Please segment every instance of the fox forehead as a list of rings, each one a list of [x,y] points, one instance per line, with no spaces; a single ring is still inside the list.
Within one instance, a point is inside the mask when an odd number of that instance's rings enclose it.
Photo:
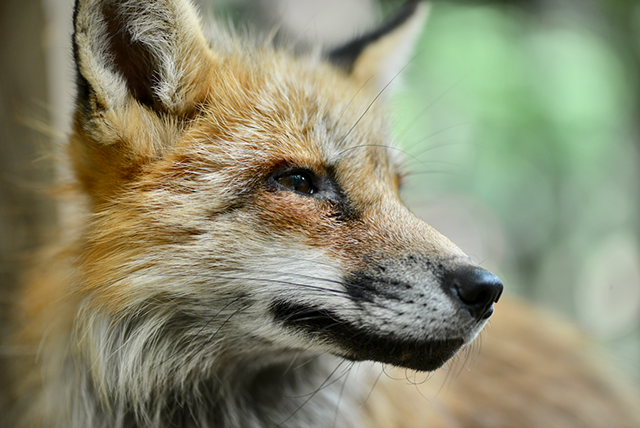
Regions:
[[[349,174],[349,180],[358,180],[352,174],[362,174],[386,181],[395,177],[399,172],[398,156],[390,156],[389,131],[382,107],[375,102],[378,95],[368,83],[357,83],[329,64],[312,57],[304,60],[273,52],[257,55],[241,55],[223,59],[224,66],[212,73],[205,100],[201,105],[196,123],[187,134],[187,141],[197,141],[206,146],[212,162],[235,168],[242,167],[257,172],[279,167],[297,167],[306,168],[321,176],[327,169],[334,170],[337,179]]]

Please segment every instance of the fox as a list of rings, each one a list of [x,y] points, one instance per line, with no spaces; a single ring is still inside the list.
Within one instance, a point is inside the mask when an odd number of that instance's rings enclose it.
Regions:
[[[20,297],[15,341],[23,356],[14,363],[17,426],[63,428],[214,427],[218,428],[309,427],[383,428],[444,427],[640,426],[635,391],[618,382],[590,357],[579,333],[518,301],[502,298],[503,283],[408,209],[399,196],[404,177],[402,160],[391,136],[384,92],[404,68],[429,10],[426,3],[410,0],[379,26],[340,45],[298,53],[215,26],[207,38],[197,10],[188,0],[75,0],[72,39],[77,95],[66,154],[73,178],[64,195],[70,206],[54,245],[42,251]],[[440,390],[456,360],[464,360],[490,319],[494,320],[474,369],[451,380],[446,392]]]

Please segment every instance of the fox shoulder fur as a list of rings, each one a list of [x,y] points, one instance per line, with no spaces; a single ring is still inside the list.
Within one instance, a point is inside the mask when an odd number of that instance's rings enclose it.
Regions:
[[[499,314],[476,368],[454,382],[448,393],[429,394],[429,388],[443,386],[436,378],[424,385],[426,393],[406,384],[407,370],[435,371],[471,343],[486,324],[503,290],[498,278],[473,263],[460,249],[410,212],[397,197],[402,170],[392,145],[380,93],[405,63],[401,57],[422,25],[426,6],[410,1],[382,27],[328,52],[296,56],[269,46],[220,34],[207,42],[194,9],[187,0],[76,0],[73,43],[78,93],[68,153],[76,184],[78,219],[61,236],[59,245],[46,256],[23,293],[19,344],[30,351],[18,369],[22,426],[67,428],[162,427],[452,427],[633,426],[637,421],[632,400],[584,360],[577,343],[557,338],[540,315],[512,302],[497,305]],[[394,380],[392,367],[400,368],[400,380]]]

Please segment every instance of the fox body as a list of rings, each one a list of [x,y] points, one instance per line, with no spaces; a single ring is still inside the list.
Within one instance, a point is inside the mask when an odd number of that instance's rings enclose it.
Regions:
[[[437,369],[474,339],[486,323],[503,289],[498,278],[473,263],[461,250],[405,208],[397,194],[403,171],[390,141],[381,93],[406,61],[396,57],[421,28],[426,6],[411,2],[382,27],[331,51],[300,56],[221,33],[206,41],[193,8],[186,0],[78,0],[75,7],[73,44],[78,86],[77,104],[68,151],[79,211],[53,252],[47,254],[24,293],[19,341],[34,356],[21,362],[22,423],[27,426],[68,427],[375,427],[447,425],[457,417],[438,415],[418,393],[395,388],[364,360],[425,372]],[[363,373],[350,375],[355,363]]]

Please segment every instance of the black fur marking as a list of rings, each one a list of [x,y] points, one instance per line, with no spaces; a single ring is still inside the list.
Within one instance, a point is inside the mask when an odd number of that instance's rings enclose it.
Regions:
[[[416,0],[409,0],[394,15],[379,27],[339,47],[333,49],[325,54],[328,60],[335,65],[343,69],[348,73],[353,72],[353,67],[357,59],[368,46],[396,29],[408,20],[414,14],[420,2]]]
[[[331,344],[338,347],[335,353],[344,358],[355,361],[370,360],[421,371],[433,371],[440,367],[456,353],[464,343],[464,339],[436,340],[408,340],[385,333],[381,333],[369,327],[356,325],[343,319],[333,311],[308,305],[284,301],[276,301],[271,304],[270,309],[275,320],[287,327],[303,333],[312,340]]]
[[[356,301],[362,301],[373,302],[375,297],[382,297],[388,300],[403,300],[401,295],[406,289],[406,284],[394,280],[374,278],[364,273],[359,273],[349,277],[344,281],[345,285],[345,289],[350,296]]]

